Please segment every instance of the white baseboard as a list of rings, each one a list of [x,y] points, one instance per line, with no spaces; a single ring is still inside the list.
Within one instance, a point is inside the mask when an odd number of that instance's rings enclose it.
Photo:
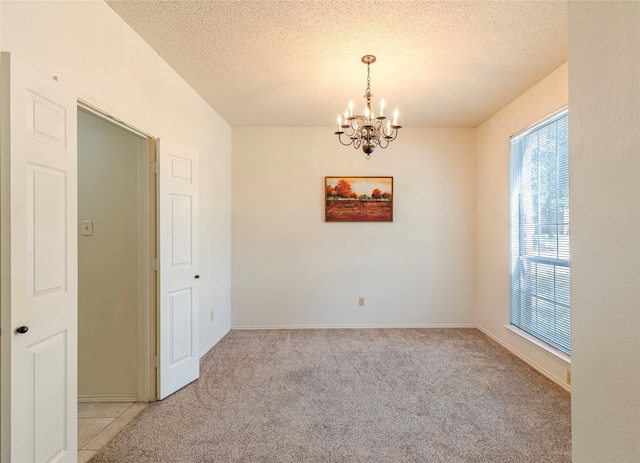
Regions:
[[[564,383],[554,376],[547,370],[531,360],[502,341],[482,327],[478,326],[477,328],[484,334],[499,344],[504,348],[510,352],[515,355],[526,363],[549,379],[563,388],[569,392],[571,392],[571,386]]]
[[[220,335],[211,342],[200,354],[199,358],[202,358],[205,354],[209,352],[209,350],[215,346],[219,341],[231,331],[231,328],[229,328],[226,330]]]
[[[138,402],[138,397],[135,393],[130,395],[78,395],[77,401],[80,403],[97,402]]]
[[[462,324],[458,325],[444,324],[440,325],[436,324],[364,324],[362,325],[240,325],[231,327],[234,330],[266,330],[289,329],[365,329],[414,328],[477,328],[476,324]]]

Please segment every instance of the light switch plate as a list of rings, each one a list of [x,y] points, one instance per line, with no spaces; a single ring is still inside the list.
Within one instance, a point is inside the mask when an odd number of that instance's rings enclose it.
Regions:
[[[93,234],[93,224],[91,220],[84,220],[86,221],[82,221],[82,235],[85,236],[92,236]]]

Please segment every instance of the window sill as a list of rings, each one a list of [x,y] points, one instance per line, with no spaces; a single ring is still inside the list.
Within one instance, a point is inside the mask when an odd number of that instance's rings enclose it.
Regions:
[[[564,353],[554,348],[534,337],[522,330],[512,325],[508,324],[503,326],[509,331],[517,336],[518,336],[547,354],[566,364],[567,366],[571,366],[571,357]]]

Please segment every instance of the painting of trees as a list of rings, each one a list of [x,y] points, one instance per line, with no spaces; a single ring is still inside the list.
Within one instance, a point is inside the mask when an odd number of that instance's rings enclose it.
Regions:
[[[325,213],[325,220],[329,222],[364,222],[393,221],[393,198],[392,194],[393,186],[393,177],[325,177],[326,202]]]
[[[346,180],[342,179],[340,179],[336,187],[336,191],[338,195],[339,196],[343,198],[348,198],[351,196],[352,190],[351,186]]]

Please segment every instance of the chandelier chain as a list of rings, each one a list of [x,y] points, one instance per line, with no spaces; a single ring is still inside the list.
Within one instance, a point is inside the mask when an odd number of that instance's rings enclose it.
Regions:
[[[369,94],[370,94],[370,66],[371,65],[367,64],[367,86],[366,93]]]

